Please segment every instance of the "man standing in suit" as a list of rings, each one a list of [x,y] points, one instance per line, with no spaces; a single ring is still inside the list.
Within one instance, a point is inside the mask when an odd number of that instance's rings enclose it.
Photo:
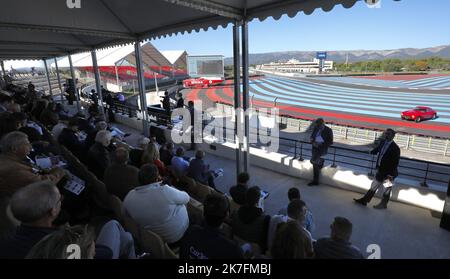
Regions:
[[[162,102],[163,109],[168,113],[170,113],[171,109],[171,106],[169,93],[170,92],[166,91],[165,90],[164,95]]]
[[[384,140],[382,140],[378,146],[369,153],[374,154],[378,154],[376,166],[377,172],[374,180],[368,192],[361,199],[354,199],[355,202],[366,206],[366,204],[370,202],[378,189],[382,186],[386,188],[383,193],[383,197],[380,203],[373,207],[377,209],[386,209],[388,201],[389,201],[392,189],[392,184],[394,180],[398,175],[397,167],[398,167],[400,156],[400,150],[397,144],[393,140],[395,136],[395,131],[391,129],[387,129],[383,135]],[[384,180],[388,180],[388,186],[383,186]]]
[[[324,120],[321,118],[319,118],[314,121],[313,126],[313,131],[311,135],[310,141],[312,145],[312,156],[310,161],[313,166],[313,181],[308,184],[308,186],[315,186],[319,184],[319,175],[324,163],[324,159],[320,157],[327,155],[328,147],[333,144],[333,131],[328,127],[324,124]]]

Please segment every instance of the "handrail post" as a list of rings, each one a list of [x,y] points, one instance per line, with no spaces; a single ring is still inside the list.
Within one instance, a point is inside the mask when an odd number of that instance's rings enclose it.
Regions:
[[[429,163],[427,163],[427,167],[425,175],[424,180],[420,185],[423,187],[428,187],[427,180],[429,169]]]
[[[303,142],[300,142],[300,154],[299,161],[304,161],[303,154]]]
[[[331,166],[332,168],[336,168],[337,167],[335,159],[336,159],[336,147],[332,148],[334,149],[333,160],[333,162]]]
[[[297,141],[295,141],[294,157],[295,160],[297,157]]]
[[[368,173],[368,177],[374,177],[373,168],[373,166],[375,155],[372,155],[371,163],[370,172]]]

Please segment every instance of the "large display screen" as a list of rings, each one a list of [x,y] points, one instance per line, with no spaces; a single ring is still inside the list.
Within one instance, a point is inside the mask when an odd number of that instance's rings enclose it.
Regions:
[[[201,77],[224,77],[224,56],[214,56],[208,55],[210,56],[187,56],[188,74],[189,76],[194,78]]]

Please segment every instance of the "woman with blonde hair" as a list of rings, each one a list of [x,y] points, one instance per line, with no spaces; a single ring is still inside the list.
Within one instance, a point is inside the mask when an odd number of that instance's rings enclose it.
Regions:
[[[143,152],[141,160],[141,165],[149,164],[153,164],[157,166],[159,173],[162,177],[167,175],[167,171],[164,163],[160,160],[160,156],[159,151],[157,147],[153,142],[149,142]]]

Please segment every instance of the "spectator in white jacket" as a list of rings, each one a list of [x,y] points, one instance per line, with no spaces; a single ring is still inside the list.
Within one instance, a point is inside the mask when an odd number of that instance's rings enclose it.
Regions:
[[[128,215],[136,221],[141,226],[159,235],[165,241],[169,244],[176,246],[178,241],[182,238],[189,225],[189,219],[186,206],[190,199],[189,195],[186,192],[180,191],[170,186],[162,184],[160,180],[158,170],[156,166],[152,164],[144,164],[139,171],[139,182],[141,186],[137,187],[129,192],[124,199],[124,209]]]

